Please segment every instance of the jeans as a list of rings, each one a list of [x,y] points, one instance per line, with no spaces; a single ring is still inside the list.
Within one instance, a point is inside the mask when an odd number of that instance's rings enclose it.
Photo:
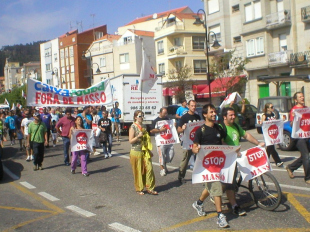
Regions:
[[[63,135],[62,140],[63,138],[64,153],[64,163],[69,163],[69,153],[70,141],[69,137],[64,137]]]
[[[108,153],[111,154],[112,142],[112,134],[110,133],[111,134],[107,134],[107,141],[103,142],[103,153],[106,154]],[[108,146],[107,144],[108,142]]]
[[[299,151],[300,151],[301,155],[300,157],[296,159],[293,163],[289,164],[288,167],[292,172],[296,170],[302,165],[303,165],[305,175],[304,179],[306,180],[304,181],[310,180],[310,159],[308,145],[308,139],[298,139],[296,146]]]
[[[44,157],[44,143],[41,143],[33,142],[33,154],[34,158],[33,163],[35,166],[42,166],[43,161]]]

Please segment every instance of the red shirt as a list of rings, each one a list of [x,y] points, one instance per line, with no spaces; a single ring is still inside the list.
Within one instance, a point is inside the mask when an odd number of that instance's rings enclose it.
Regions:
[[[290,112],[290,121],[293,121],[294,118],[293,113],[293,112],[295,109],[308,108],[305,106],[300,107],[296,105],[293,107],[292,108]]]
[[[69,135],[70,129],[75,126],[75,118],[71,116],[70,118],[67,118],[67,116],[65,116],[61,118],[60,119],[56,125],[56,126],[57,129],[61,128],[61,136],[66,137],[70,136]]]

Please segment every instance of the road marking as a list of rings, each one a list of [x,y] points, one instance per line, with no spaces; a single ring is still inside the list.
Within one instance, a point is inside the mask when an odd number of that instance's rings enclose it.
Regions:
[[[287,193],[287,198],[288,200],[296,209],[305,219],[309,224],[310,222],[310,214],[296,199],[293,195],[292,193]]]
[[[39,192],[38,194],[42,196],[51,201],[58,201],[59,199],[45,192]]]
[[[129,227],[116,222],[109,224],[109,227],[118,231],[125,232],[140,232],[142,231],[136,230],[134,229]]]
[[[36,187],[32,185],[27,182],[20,182],[20,184],[29,189],[35,189]]]
[[[97,215],[95,214],[90,212],[82,209],[76,206],[72,205],[70,206],[64,207],[66,208],[83,216],[89,217]]]
[[[310,191],[310,188],[305,187],[301,187],[292,185],[281,184],[279,183],[281,187],[282,189],[282,187],[291,189],[295,189],[307,191]],[[274,184],[272,183],[266,183],[269,184]]]
[[[4,165],[3,163],[3,168],[4,172],[8,175],[14,180],[18,180],[20,178],[18,176],[11,172],[8,168],[4,166]]]

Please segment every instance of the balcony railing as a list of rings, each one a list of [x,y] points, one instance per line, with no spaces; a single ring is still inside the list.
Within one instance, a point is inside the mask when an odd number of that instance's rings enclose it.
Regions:
[[[172,55],[186,54],[188,53],[184,50],[184,46],[174,46],[169,49],[169,54],[167,54],[171,56]]]
[[[310,22],[310,5],[302,8],[301,9],[301,20],[304,22]]]
[[[291,54],[290,57],[290,66],[308,66],[310,63],[310,51],[306,51],[304,52],[300,52]]]
[[[290,60],[290,56],[292,52],[291,50],[286,50],[288,51],[282,51],[273,53],[269,53],[268,56],[268,64],[272,66],[273,65],[288,65]]]
[[[291,25],[291,17],[290,10],[283,10],[285,11],[281,11],[271,14],[267,15],[266,18],[266,25],[267,29],[277,28],[289,25]]]
[[[184,30],[184,23],[182,22],[174,22],[170,23],[167,23],[162,26],[156,27],[155,30],[157,32],[164,29],[172,27],[176,28],[174,29],[177,30]]]

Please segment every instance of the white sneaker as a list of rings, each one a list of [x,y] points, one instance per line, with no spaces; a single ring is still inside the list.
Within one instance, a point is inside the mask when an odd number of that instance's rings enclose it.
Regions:
[[[96,151],[96,153],[95,151],[93,155],[95,156],[100,155],[100,153]]]
[[[31,160],[34,160],[34,158],[32,154],[31,156]]]
[[[160,172],[161,177],[162,176],[166,176],[166,172],[165,169],[161,169]]]
[[[109,157],[106,153],[104,157],[104,158],[108,158]]]
[[[26,161],[30,161],[31,160],[30,156],[27,156]]]
[[[110,153],[108,153],[109,158],[113,157],[112,156],[112,154]]]
[[[217,219],[217,225],[218,223],[219,227],[224,228],[229,226],[229,225],[226,220],[226,216],[225,215],[221,213]]]
[[[55,143],[54,145],[53,143],[53,147],[56,147]]]

